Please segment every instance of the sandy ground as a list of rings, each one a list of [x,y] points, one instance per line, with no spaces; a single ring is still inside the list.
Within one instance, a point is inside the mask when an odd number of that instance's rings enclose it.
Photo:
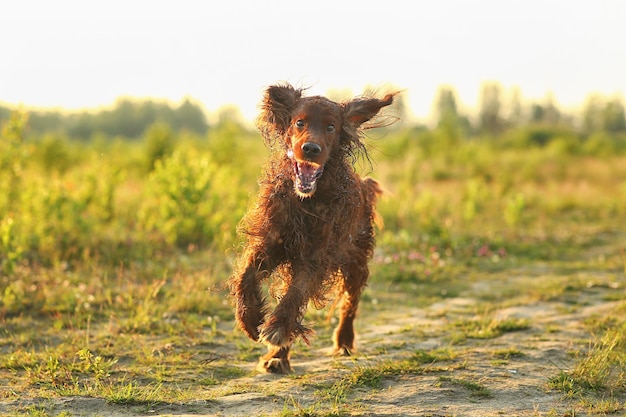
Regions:
[[[339,409],[347,415],[380,416],[569,416],[586,414],[574,410],[579,399],[568,399],[547,386],[548,378],[570,368],[574,362],[571,352],[583,349],[590,336],[584,326],[585,319],[613,308],[616,302],[603,302],[605,291],[625,292],[622,288],[592,288],[585,292],[585,303],[569,306],[561,301],[546,301],[500,309],[492,313],[497,318],[528,318],[531,324],[528,330],[512,332],[490,339],[469,339],[451,348],[460,355],[451,360],[424,366],[425,372],[421,374],[398,375],[383,379],[378,388],[357,387]],[[465,297],[448,299],[423,309],[409,308],[364,312],[359,319],[358,336],[359,351],[354,357],[338,359],[328,356],[328,348],[314,348],[324,341],[316,341],[313,349],[303,357],[298,355],[297,346],[292,362],[296,374],[287,377],[263,374],[229,380],[226,385],[211,387],[206,398],[215,399],[193,401],[180,404],[158,404],[150,407],[111,404],[102,399],[77,397],[46,400],[36,399],[0,404],[0,412],[5,413],[19,405],[22,409],[29,404],[43,404],[50,414],[66,412],[71,415],[126,416],[186,415],[237,416],[279,415],[287,410],[301,411],[308,410],[328,416],[333,404],[325,403],[317,391],[316,382],[332,383],[358,366],[373,366],[384,361],[397,361],[418,350],[430,351],[437,348],[450,346],[450,323],[475,311],[477,300]],[[470,389],[454,381],[471,381],[485,387],[489,394],[476,396]],[[500,361],[493,353],[512,349],[523,353]],[[238,364],[251,371],[255,364]]]

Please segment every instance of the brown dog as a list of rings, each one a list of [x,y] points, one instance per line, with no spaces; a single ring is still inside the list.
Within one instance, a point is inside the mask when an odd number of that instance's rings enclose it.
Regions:
[[[259,368],[272,373],[290,373],[289,353],[291,345],[297,337],[302,337],[306,343],[312,331],[301,323],[309,301],[322,306],[330,289],[337,286],[343,298],[339,323],[334,333],[334,347],[337,354],[349,355],[354,346],[354,321],[361,293],[367,281],[369,273],[367,262],[374,250],[374,205],[381,191],[376,180],[359,178],[353,168],[353,160],[359,154],[367,154],[360,135],[362,124],[376,116],[380,109],[393,103],[394,93],[381,98],[357,98],[341,104],[320,96],[302,97],[302,91],[286,84],[268,87],[264,97],[258,125],[267,145],[274,151],[261,179],[258,201],[242,220],[239,231],[246,236],[246,243],[229,284],[236,303],[236,319],[239,326],[251,339],[268,345],[268,353],[260,359]],[[261,283],[270,276],[272,280],[269,291],[280,301],[271,313],[261,290]]]

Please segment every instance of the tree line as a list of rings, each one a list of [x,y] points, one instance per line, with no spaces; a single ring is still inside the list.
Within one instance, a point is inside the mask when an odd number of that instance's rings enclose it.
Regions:
[[[499,82],[487,82],[481,86],[478,106],[473,117],[460,110],[456,92],[452,86],[440,86],[433,103],[436,127],[452,137],[500,137],[505,131],[522,127],[564,128],[586,138],[596,132],[621,136],[626,134],[626,118],[623,100],[620,96],[607,97],[597,94],[589,95],[580,114],[569,114],[559,109],[553,96],[549,95],[542,101],[528,102],[523,100],[519,88],[505,89]],[[154,124],[167,125],[174,132],[186,131],[204,136],[210,128],[203,106],[190,99],[186,99],[178,105],[152,100],[140,100],[121,98],[110,108],[93,111],[65,112],[49,110],[28,110],[29,133],[35,136],[51,133],[59,134],[75,140],[88,140],[98,135],[131,139],[142,138]],[[13,109],[0,106],[0,122],[8,120]],[[226,109],[223,115],[237,122],[237,116],[232,114],[232,109]],[[401,114],[407,107],[400,102],[396,110]]]
[[[507,129],[520,127],[526,125],[560,126],[572,128],[585,135],[600,131],[612,134],[626,132],[626,120],[624,104],[620,96],[606,97],[599,94],[591,94],[585,102],[580,114],[568,114],[560,110],[553,95],[547,95],[544,100],[527,103],[523,102],[520,90],[516,88],[506,91],[498,82],[487,82],[482,85],[479,94],[479,106],[476,120],[472,123],[469,117],[461,112],[458,108],[456,93],[453,87],[444,86],[439,88],[434,105],[438,127],[459,126],[472,135],[479,135],[497,136]]]
[[[112,108],[95,111],[83,111],[68,113],[52,110],[28,110],[28,132],[36,136],[48,133],[56,133],[78,140],[88,140],[97,135],[135,139],[142,137],[149,127],[158,124],[166,124],[174,131],[187,131],[200,135],[206,134],[209,128],[206,115],[202,106],[190,99],[186,99],[179,105],[151,100],[138,100],[127,98],[120,98],[115,103]],[[6,107],[0,106],[0,122],[8,120],[13,109]]]

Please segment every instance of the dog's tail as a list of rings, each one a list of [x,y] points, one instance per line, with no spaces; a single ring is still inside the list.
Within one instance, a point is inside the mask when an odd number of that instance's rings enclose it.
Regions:
[[[367,198],[370,202],[372,209],[372,218],[374,223],[379,229],[383,229],[384,223],[383,218],[376,212],[375,207],[376,201],[383,195],[383,191],[378,181],[368,177],[364,179],[365,188],[367,193]]]

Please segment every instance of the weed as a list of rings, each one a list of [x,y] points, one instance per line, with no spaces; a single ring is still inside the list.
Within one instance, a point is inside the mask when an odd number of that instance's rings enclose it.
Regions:
[[[280,417],[341,417],[349,415],[347,411],[338,409],[334,407],[329,410],[322,404],[317,403],[305,407],[300,404],[293,396],[289,396],[285,402],[283,408],[280,413],[276,414]]]
[[[577,363],[571,374],[576,384],[583,388],[595,390],[615,386],[619,386],[620,382],[625,380],[626,374],[626,340],[623,329],[610,329],[598,340],[592,341],[591,345],[587,352]]]
[[[493,326],[495,330],[504,333],[520,331],[526,330],[531,327],[529,319],[523,318],[507,318],[497,322]]]
[[[444,362],[453,360],[457,357],[457,353],[447,346],[442,348],[438,348],[430,351],[419,350],[415,351],[411,357],[409,358],[409,362],[414,363],[426,365],[440,362]]]
[[[339,380],[329,385],[323,385],[318,388],[317,395],[335,405],[342,404],[347,400],[350,393],[356,388],[361,387],[380,388],[383,378],[391,375],[400,373],[400,365],[389,362],[382,362],[373,366],[357,366],[346,375]],[[402,367],[407,365],[403,362]]]
[[[601,333],[593,337],[590,342],[589,347],[584,351],[575,352],[576,361],[571,370],[562,370],[556,375],[551,377],[548,382],[550,387],[563,393],[566,398],[577,399],[580,407],[594,413],[613,413],[623,410],[626,405],[620,399],[626,391],[626,325],[623,318],[624,303],[615,308],[614,313],[603,320],[594,322],[594,328]]]
[[[27,370],[28,378],[31,384],[40,384],[53,389],[64,390],[75,387],[78,381],[76,377],[72,373],[71,369],[67,365],[63,363],[59,357],[50,355],[45,362]]]
[[[162,386],[162,384],[151,385],[147,386],[139,386],[132,382],[125,384],[117,385],[107,384],[102,387],[104,397],[110,402],[115,404],[132,405],[153,405],[160,402]]]
[[[25,407],[20,410],[19,410],[21,415],[23,415],[31,417],[49,417],[55,414],[50,413],[45,407],[37,406],[32,405],[34,406],[29,406]]]
[[[228,365],[217,367],[210,371],[211,376],[210,380],[222,382],[225,380],[239,378],[249,374],[248,372],[236,366]]]
[[[449,377],[445,376],[442,376],[438,379],[442,382],[462,387],[470,391],[470,396],[478,398],[488,398],[492,397],[491,392],[483,385],[479,383],[469,380]]]
[[[323,384],[318,387],[317,395],[327,401],[329,401],[336,406],[345,403],[352,392],[357,389],[361,388],[380,389],[383,385],[385,379],[409,375],[420,375],[427,371],[429,366],[437,362],[452,360],[456,355],[447,348],[428,351],[419,350],[414,352],[412,356],[407,359],[396,361],[383,361],[372,364],[361,365],[357,365],[339,380],[329,385]]]
[[[97,381],[110,376],[110,372],[114,364],[117,363],[117,359],[113,359],[105,360],[102,356],[94,355],[88,348],[82,348],[77,354],[81,360],[81,369],[83,372],[93,374]]]
[[[525,356],[525,354],[520,350],[516,348],[512,347],[509,348],[497,350],[493,352],[493,354],[496,358],[500,358],[506,360],[508,360],[512,358],[520,358]]]
[[[484,316],[477,316],[467,320],[460,320],[454,323],[455,332],[452,336],[453,341],[456,343],[462,342],[468,338],[473,339],[492,339],[500,336],[504,333],[526,330],[530,327],[530,320],[522,318],[513,318],[497,319],[486,315]]]

